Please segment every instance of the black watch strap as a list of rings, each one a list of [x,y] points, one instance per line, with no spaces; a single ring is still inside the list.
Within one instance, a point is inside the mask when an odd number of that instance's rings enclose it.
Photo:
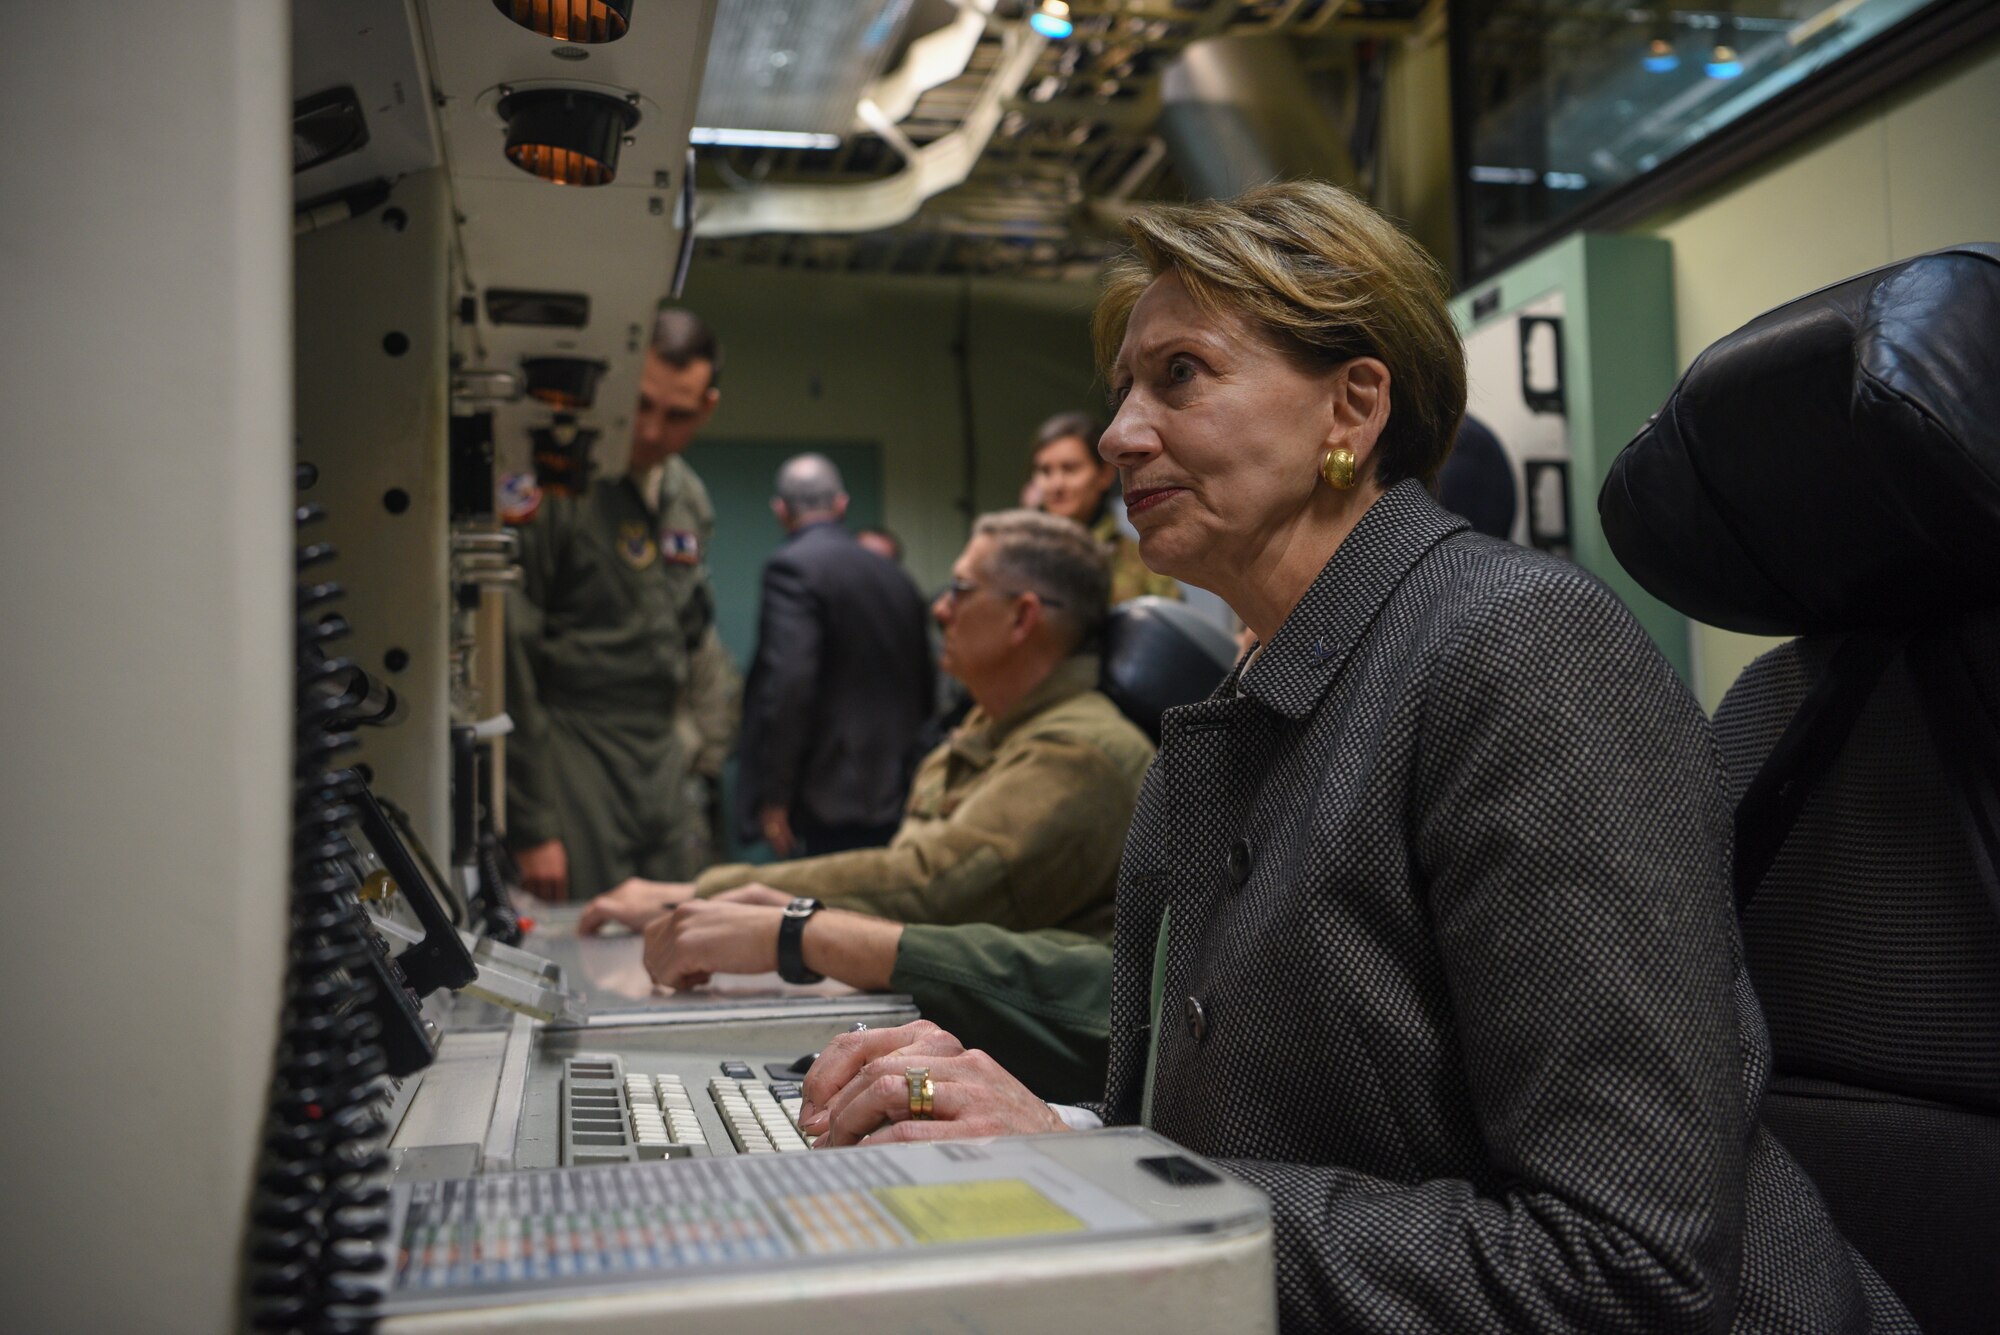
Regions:
[[[777,971],[781,979],[789,983],[808,984],[820,982],[823,976],[806,968],[803,958],[802,945],[803,933],[807,920],[824,906],[818,899],[801,897],[792,900],[784,909],[779,928],[777,948]]]

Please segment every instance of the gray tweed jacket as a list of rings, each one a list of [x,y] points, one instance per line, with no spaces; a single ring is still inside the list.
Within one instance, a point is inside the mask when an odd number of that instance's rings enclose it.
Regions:
[[[1200,704],[1171,711],[1129,835],[1119,886],[1106,1121],[1136,1122],[1144,1093],[1155,938],[1171,905],[1151,1125],[1267,1190],[1276,1216],[1280,1316],[1287,1331],[1853,1331],[1914,1329],[1895,1299],[1831,1226],[1816,1190],[1756,1120],[1767,1069],[1767,1034],[1741,965],[1729,894],[1730,823],[1715,745],[1702,714],[1615,595],[1574,566],[1475,534],[1406,481],[1370,509],[1254,664]]]

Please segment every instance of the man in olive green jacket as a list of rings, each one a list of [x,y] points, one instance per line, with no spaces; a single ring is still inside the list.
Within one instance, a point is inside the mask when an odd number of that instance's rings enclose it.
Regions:
[[[1012,512],[982,518],[933,611],[945,633],[941,667],[965,683],[977,708],[920,767],[902,826],[888,846],[761,866],[714,867],[691,885],[633,880],[590,904],[579,925],[587,933],[615,920],[639,930],[679,904],[755,885],[912,924],[988,923],[1016,930],[1056,928],[1107,938],[1112,924],[1112,892],[1126,827],[1154,747],[1095,687],[1097,659],[1077,651],[1093,638],[1105,615],[1108,574],[1102,552],[1081,528],[1049,516]]]
[[[642,369],[627,473],[595,481],[583,496],[526,496],[508,516],[519,537],[524,584],[508,601],[507,703],[516,730],[507,741],[507,837],[528,892],[550,900],[599,893],[637,874],[676,878],[692,874],[700,843],[687,796],[692,757],[674,719],[713,624],[713,598],[703,561],[715,518],[705,487],[679,456],[716,408],[718,347],[708,329],[686,311],[662,311]]]

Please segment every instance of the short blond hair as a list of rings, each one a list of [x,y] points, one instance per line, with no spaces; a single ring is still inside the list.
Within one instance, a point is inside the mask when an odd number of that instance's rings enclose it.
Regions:
[[[1323,182],[1295,181],[1256,187],[1235,199],[1139,209],[1125,224],[1135,246],[1110,265],[1092,323],[1098,370],[1108,379],[1133,309],[1150,282],[1171,270],[1204,310],[1235,312],[1265,330],[1279,347],[1308,368],[1330,368],[1358,356],[1374,356],[1390,368],[1392,412],[1375,451],[1375,476],[1384,487],[1409,476],[1431,484],[1450,449],[1465,408],[1466,382],[1463,346],[1447,307],[1449,284],[1438,262],[1379,213],[1347,191]]]

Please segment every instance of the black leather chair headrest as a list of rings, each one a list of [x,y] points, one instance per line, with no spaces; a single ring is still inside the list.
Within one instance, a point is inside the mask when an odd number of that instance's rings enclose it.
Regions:
[[[1695,619],[1734,630],[1779,635],[1909,627],[2000,602],[2000,244],[1968,244],[1908,259],[1846,280],[1772,310],[1711,346],[1693,363],[1655,417],[1616,458],[1598,500],[1603,529],[1618,560],[1651,593]]]
[[[1180,602],[1149,595],[1114,606],[1104,630],[1101,687],[1131,722],[1158,743],[1162,715],[1167,709],[1204,700],[1222,680],[1234,662],[1235,646],[1231,636],[1213,621]]]

